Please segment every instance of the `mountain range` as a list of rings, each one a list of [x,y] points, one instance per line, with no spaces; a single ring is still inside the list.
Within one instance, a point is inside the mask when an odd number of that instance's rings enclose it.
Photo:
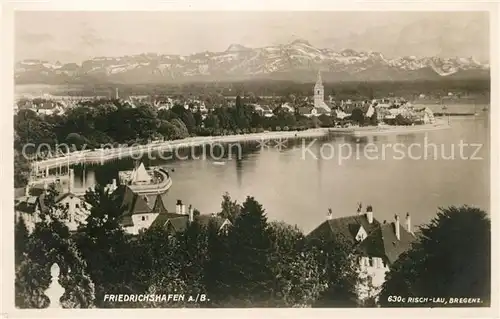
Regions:
[[[15,84],[58,84],[115,83],[125,84],[218,81],[234,81],[254,79],[287,80],[306,82],[313,82],[319,69],[325,82],[352,81],[399,81],[453,79],[488,79],[490,74],[490,65],[481,63],[470,57],[422,57],[408,56],[388,58],[377,52],[346,49],[340,51],[316,48],[307,41],[299,39],[287,44],[257,48],[251,48],[238,44],[231,44],[224,52],[201,52],[185,56],[180,55],[147,53],[138,55],[115,57],[97,57],[84,61],[80,64],[74,63],[64,64],[32,59],[20,61],[15,66]]]

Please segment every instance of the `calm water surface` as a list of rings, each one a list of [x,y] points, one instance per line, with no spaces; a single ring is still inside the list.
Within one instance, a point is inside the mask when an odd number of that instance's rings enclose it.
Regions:
[[[475,117],[451,117],[451,129],[430,132],[369,137],[356,140],[346,136],[334,136],[314,142],[309,152],[302,152],[313,140],[290,142],[280,150],[273,148],[260,151],[256,145],[248,146],[241,159],[225,160],[225,165],[216,165],[213,160],[192,159],[165,162],[155,161],[146,164],[162,165],[175,170],[172,174],[173,185],[165,197],[168,208],[174,209],[176,199],[182,199],[184,203],[191,204],[203,213],[219,212],[222,195],[225,191],[240,202],[248,195],[253,196],[263,205],[270,220],[282,220],[299,226],[304,232],[309,232],[326,218],[327,209],[331,207],[335,216],[355,215],[358,201],[374,207],[374,217],[381,221],[385,220],[392,221],[396,213],[403,217],[409,211],[414,225],[425,223],[435,216],[438,207],[467,204],[489,211],[489,119],[485,116]],[[115,178],[118,170],[131,169],[133,162],[129,160],[107,164],[97,168],[87,168],[87,180],[95,178],[101,182]],[[461,159],[459,144],[461,140],[465,143],[483,145],[475,157],[483,159],[473,160]],[[428,159],[423,158],[424,152],[417,146],[413,147],[413,159],[407,156],[401,159],[403,153],[408,154],[407,148],[414,144],[423,146],[425,139],[437,145],[438,158],[434,159],[432,147],[428,153]],[[331,156],[331,150],[338,152],[342,144],[345,151],[350,146],[354,153],[357,146],[362,151],[341,162],[337,156]],[[469,157],[475,152],[476,146],[463,147],[463,155]],[[370,148],[379,151],[366,154],[362,152],[366,144],[371,144]],[[400,143],[398,152],[389,145]],[[451,156],[453,147],[455,160],[442,158]],[[384,160],[380,149],[385,146],[386,150]]]

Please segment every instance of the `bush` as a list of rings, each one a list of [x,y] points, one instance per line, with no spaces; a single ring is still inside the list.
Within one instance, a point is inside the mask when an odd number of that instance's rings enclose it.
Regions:
[[[281,127],[280,126],[276,126],[275,130],[277,131],[281,131]]]

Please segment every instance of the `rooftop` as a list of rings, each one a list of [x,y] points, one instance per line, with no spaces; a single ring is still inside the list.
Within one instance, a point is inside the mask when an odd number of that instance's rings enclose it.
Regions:
[[[385,259],[390,263],[396,261],[399,255],[411,248],[412,243],[416,240],[416,237],[400,224],[400,239],[397,239],[395,229],[395,223],[381,223],[373,217],[372,223],[369,223],[365,213],[356,215],[327,220],[322,223],[306,237],[310,239],[334,240],[338,236],[346,239],[348,243],[352,244],[354,250],[371,257],[381,257]],[[368,233],[366,238],[360,242],[355,239],[361,226]]]

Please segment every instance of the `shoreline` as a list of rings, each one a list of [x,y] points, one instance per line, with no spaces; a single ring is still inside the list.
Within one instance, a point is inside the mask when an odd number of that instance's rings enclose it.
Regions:
[[[32,168],[39,169],[50,169],[58,167],[62,165],[70,165],[83,163],[96,164],[106,162],[112,160],[130,157],[140,153],[171,150],[176,148],[195,147],[217,143],[246,142],[252,142],[273,139],[310,138],[327,136],[329,133],[329,128],[318,128],[301,131],[278,131],[232,135],[200,137],[189,137],[184,139],[161,142],[154,142],[144,145],[133,146],[110,149],[82,150],[70,153],[69,156],[63,156],[37,161],[32,164]]]
[[[349,132],[352,136],[357,137],[370,136],[377,135],[398,134],[415,133],[431,131],[447,129],[452,128],[449,124],[443,121],[436,121],[436,123],[430,124],[424,124],[412,126],[387,126],[367,127],[363,127],[355,128],[350,132]]]
[[[253,142],[272,139],[282,139],[305,138],[323,137],[333,133],[337,133],[355,136],[356,137],[386,134],[396,134],[413,133],[451,128],[448,124],[440,121],[433,124],[427,124],[412,126],[377,126],[341,128],[318,128],[301,131],[278,131],[233,135],[198,137],[189,137],[184,139],[161,142],[152,142],[146,145],[123,147],[112,149],[101,149],[77,151],[69,154],[69,156],[63,156],[37,161],[32,164],[32,168],[39,170],[43,169],[47,170],[61,166],[86,163],[87,164],[102,164],[108,161],[130,157],[140,153],[170,150],[176,148],[195,147],[217,143],[246,142]]]

